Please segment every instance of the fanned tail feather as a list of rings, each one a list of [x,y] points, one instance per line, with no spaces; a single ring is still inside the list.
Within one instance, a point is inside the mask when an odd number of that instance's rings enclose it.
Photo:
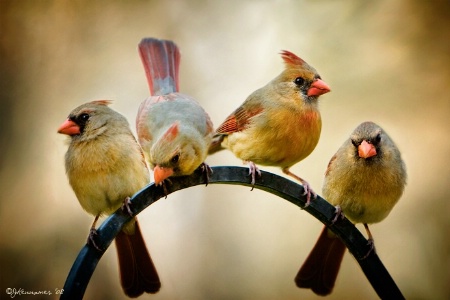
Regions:
[[[153,96],[158,95],[163,95],[179,91],[179,83],[178,76],[179,72],[180,54],[178,47],[174,42],[167,40],[161,40],[153,38],[144,38],[139,44],[139,51],[144,67],[146,74],[151,95]]]

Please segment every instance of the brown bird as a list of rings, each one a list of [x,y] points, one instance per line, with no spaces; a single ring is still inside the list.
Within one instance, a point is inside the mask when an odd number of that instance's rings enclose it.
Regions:
[[[311,194],[315,195],[308,182],[290,171],[290,167],[307,157],[314,149],[319,141],[322,123],[318,105],[319,96],[330,91],[329,87],[321,78],[316,70],[296,55],[288,51],[282,51],[281,55],[285,65],[285,70],[266,85],[252,93],[217,129],[209,150],[210,154],[226,148],[249,165],[249,170],[252,177],[252,185],[255,184],[256,173],[261,173],[255,164],[281,167],[282,171],[298,180],[303,184],[308,206]]]
[[[146,73],[151,96],[142,102],[139,108],[136,123],[138,138],[148,162],[154,173],[154,180],[156,185],[163,185],[163,181],[171,177],[191,175],[200,165],[203,169],[207,181],[210,170],[205,161],[213,133],[213,125],[208,115],[195,99],[179,92],[179,77],[180,53],[176,44],[171,41],[152,38],[144,38],[139,45],[139,50]]]
[[[96,223],[100,216],[111,214],[121,207],[125,200],[149,183],[149,172],[145,162],[141,148],[132,134],[127,121],[123,116],[108,107],[109,101],[93,101],[75,108],[69,115],[68,119],[59,127],[58,132],[70,136],[70,142],[68,150],[65,156],[65,165],[69,182],[83,209],[95,216],[88,242],[97,248],[95,243]],[[136,217],[124,226],[122,231],[115,237],[119,263],[121,283],[124,293],[130,297],[137,297],[144,292],[155,293],[160,289],[161,284],[156,270],[145,244]]]
[[[370,224],[379,222],[386,218],[403,193],[407,178],[406,169],[399,150],[384,130],[376,124],[371,122],[364,122],[358,126],[329,162],[326,172],[322,191],[325,198],[332,204],[337,206],[338,216],[341,210],[349,220],[355,223],[363,223],[368,235],[368,240],[374,252],[373,238],[368,226]],[[327,295],[332,292],[346,247],[341,240],[334,235],[331,231],[324,227],[317,242],[299,271],[295,279],[297,286],[301,288],[309,288],[318,295]]]

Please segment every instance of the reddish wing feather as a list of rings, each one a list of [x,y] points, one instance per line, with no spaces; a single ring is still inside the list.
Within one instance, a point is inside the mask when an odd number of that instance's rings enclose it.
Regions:
[[[214,133],[214,126],[208,114],[205,111],[206,117],[206,129],[205,136],[210,135],[208,134]]]
[[[136,128],[139,142],[142,146],[143,141],[149,141],[152,139],[152,135],[148,128],[147,123],[146,125],[146,120],[151,104],[150,105],[151,99],[149,98],[142,102],[138,110],[138,113],[136,119]]]
[[[231,133],[240,131],[237,124],[236,118],[234,114],[232,114],[220,125],[216,131],[216,133],[225,134],[229,134]]]
[[[325,176],[329,176],[328,175],[331,169],[331,165],[333,164],[337,157],[336,153],[330,160],[327,166],[326,173],[325,171]]]
[[[223,134],[229,134],[241,131],[247,128],[253,117],[260,114],[263,110],[262,106],[258,106],[252,109],[246,109],[241,106],[232,113],[219,127],[216,131],[216,133]]]

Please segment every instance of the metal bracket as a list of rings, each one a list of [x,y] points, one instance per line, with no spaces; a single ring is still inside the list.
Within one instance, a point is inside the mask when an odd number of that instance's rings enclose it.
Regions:
[[[261,171],[261,177],[257,177],[255,188],[271,193],[290,202],[306,211],[328,227],[342,240],[361,267],[364,273],[378,295],[382,299],[404,299],[403,295],[382,263],[375,251],[371,251],[367,258],[362,259],[370,249],[368,242],[355,226],[345,218],[332,224],[335,213],[335,207],[319,196],[311,201],[310,205],[304,209],[306,197],[302,196],[304,191],[302,186],[288,179],[265,171]],[[131,217],[120,209],[105,220],[98,230],[97,244],[104,251],[100,251],[87,244],[82,248],[69,273],[64,286],[64,292],[59,299],[82,299],[90,279],[100,259],[122,227]],[[221,167],[212,167],[213,172],[209,178],[208,184],[225,184],[251,186],[247,168],[241,167],[219,166]],[[164,189],[151,183],[133,196],[131,200],[131,208],[134,215],[136,215],[153,203],[166,196]],[[171,184],[166,185],[167,195],[176,191],[198,185],[206,184],[203,172],[199,168],[192,175],[180,177],[171,178]]]

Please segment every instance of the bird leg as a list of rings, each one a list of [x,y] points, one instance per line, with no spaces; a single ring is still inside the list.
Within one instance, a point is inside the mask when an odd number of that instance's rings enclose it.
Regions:
[[[364,223],[364,226],[368,235],[368,244],[370,247],[369,251],[367,253],[362,259],[366,259],[372,251],[375,252],[375,246],[373,237],[370,231],[367,223]]]
[[[342,211],[341,207],[338,205],[336,205],[335,208],[335,215],[332,221],[330,222],[334,225],[338,220],[339,219],[343,220],[345,216],[343,212]]]
[[[166,200],[168,195],[168,193],[169,195],[166,184],[172,184],[172,181],[168,178],[165,179],[158,185],[162,186],[164,192],[165,198]]]
[[[256,180],[256,174],[257,172],[258,176],[261,176],[261,172],[254,162],[250,161],[244,161],[244,163],[248,163],[249,165],[249,171],[248,175],[251,175],[252,177],[252,182],[251,180],[252,188],[251,190],[253,190]]]
[[[161,186],[163,188],[165,199],[167,199],[167,195],[169,195],[169,191],[168,193],[166,184],[172,184],[172,181],[168,178],[165,179],[159,183],[154,185],[159,186]]]
[[[210,176],[213,172],[212,168],[206,163],[204,161],[200,166],[201,169],[203,173],[206,184],[206,186],[207,186],[209,182],[209,178]]]
[[[97,215],[94,220],[94,221],[91,226],[89,234],[87,241],[88,242],[86,243],[91,245],[99,251],[101,252],[103,250],[96,244],[95,239],[95,237],[99,235],[98,234],[96,227],[96,224],[99,218],[99,215]]]
[[[123,202],[123,203],[121,207],[122,211],[126,212],[130,215],[129,216],[133,217],[134,215],[131,209],[131,199],[130,197],[126,197]]]
[[[309,206],[311,197],[311,193],[312,194],[314,199],[317,198],[317,194],[313,191],[310,185],[307,181],[296,175],[291,172],[290,172],[289,168],[283,168],[282,171],[286,174],[294,178],[302,183],[304,190],[303,196],[307,195],[306,196],[307,200],[305,206],[304,205],[305,208]]]

